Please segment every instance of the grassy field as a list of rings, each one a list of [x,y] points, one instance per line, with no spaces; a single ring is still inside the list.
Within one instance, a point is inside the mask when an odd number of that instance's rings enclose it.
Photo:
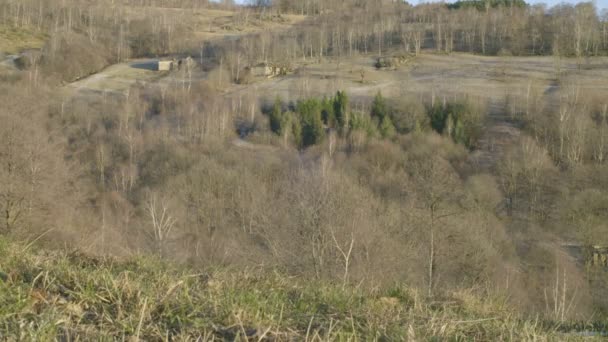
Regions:
[[[151,60],[143,59],[124,63],[115,64],[95,74],[78,81],[68,84],[66,88],[71,91],[78,90],[101,93],[105,92],[122,94],[134,84],[138,82],[148,83],[153,82],[167,75],[167,72],[159,72],[154,70],[157,65],[157,60]]]
[[[433,91],[437,94],[465,94],[489,99],[504,100],[505,95],[510,93],[516,95],[524,93],[530,83],[544,91],[556,83],[556,59],[552,57],[510,57],[480,56],[466,53],[440,54],[427,51],[419,56],[411,59],[409,63],[395,70],[378,70],[374,66],[376,60],[374,55],[347,57],[343,57],[338,65],[337,60],[327,60],[309,59],[295,63],[297,73],[287,77],[259,80],[256,84],[256,92],[273,99],[278,93],[285,99],[296,99],[303,96],[320,96],[340,90],[345,90],[352,97],[372,97],[380,90],[386,97],[397,97],[407,95],[427,94]],[[585,60],[566,58],[559,60],[562,80],[574,81],[584,89],[599,91],[606,91],[605,79],[608,75],[608,58],[598,57]],[[248,86],[238,86],[234,91],[247,91]]]
[[[45,35],[33,30],[12,27],[0,25],[0,52],[9,55],[18,53],[26,49],[32,49],[41,48],[46,39]]]
[[[576,336],[557,333],[557,327],[534,319],[524,319],[505,305],[503,300],[467,291],[459,291],[428,299],[418,292],[401,285],[386,289],[373,290],[294,278],[270,270],[252,269],[247,271],[211,270],[203,272],[146,258],[122,261],[85,256],[77,252],[32,252],[32,247],[0,240],[0,337],[10,340],[144,340],[148,341],[175,340],[334,340],[487,341],[510,340],[577,340]]]

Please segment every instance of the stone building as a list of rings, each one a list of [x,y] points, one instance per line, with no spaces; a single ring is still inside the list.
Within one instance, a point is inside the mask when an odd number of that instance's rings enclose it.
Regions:
[[[177,66],[176,64],[177,64],[175,60],[161,60],[159,61],[158,62],[158,71],[170,71],[174,70]]]

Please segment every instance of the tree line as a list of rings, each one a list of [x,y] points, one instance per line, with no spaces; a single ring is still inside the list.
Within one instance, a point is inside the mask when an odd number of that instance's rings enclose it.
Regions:
[[[608,51],[608,13],[600,14],[592,2],[579,3],[575,6],[564,4],[551,7],[544,5],[526,5],[507,1],[459,2],[449,6],[444,4],[427,4],[412,6],[404,2],[384,1],[284,1],[271,2],[269,11],[276,13],[305,13],[310,18],[286,33],[266,31],[242,40],[234,46],[224,44],[224,60],[234,64],[242,60],[248,65],[270,60],[283,63],[298,60],[348,56],[358,53],[385,55],[397,50],[418,54],[424,48],[448,53],[456,51],[486,54],[539,55],[573,56],[578,57],[605,55]],[[163,11],[164,8],[194,8],[214,6],[237,9],[232,19],[235,27],[245,25],[256,12],[266,11],[267,6],[235,7],[229,4],[217,5],[204,2],[182,1],[165,2],[151,1],[97,2],[89,4],[80,0],[49,2],[38,0],[6,1],[0,4],[0,23],[11,26],[34,28],[50,36],[41,56],[30,62],[41,64],[43,69],[61,79],[70,80],[85,76],[107,65],[135,57],[164,55],[189,51],[195,56],[200,53],[201,42],[192,40],[188,35],[196,24],[185,11]],[[141,8],[138,14],[133,8]]]
[[[368,137],[377,137],[387,139],[395,138],[396,133],[405,134],[418,131],[434,131],[452,138],[455,142],[473,149],[481,135],[485,108],[477,106],[473,103],[464,99],[460,99],[454,102],[434,103],[426,104],[423,116],[415,118],[409,117],[412,113],[404,114],[396,103],[391,103],[378,92],[370,104],[368,113],[350,108],[348,95],[343,91],[338,91],[333,97],[301,99],[295,103],[284,104],[280,97],[276,98],[271,108],[262,109],[268,114],[270,129],[275,133],[283,138],[284,144],[291,142],[296,146],[303,148],[322,143],[328,131],[333,132],[343,138],[361,133]],[[397,127],[393,122],[397,122]]]
[[[342,1],[338,2],[294,1],[285,0],[272,2],[277,11],[299,12],[314,15],[309,24],[282,38],[295,46],[286,51],[290,58],[319,58],[325,56],[339,57],[357,52],[385,55],[392,49],[400,48],[417,54],[423,48],[446,52],[459,51],[486,54],[585,56],[605,55],[608,51],[608,12],[600,13],[592,2],[584,2],[573,5],[563,4],[552,7],[544,5],[529,5],[514,1],[462,1],[451,5],[441,4],[426,4],[411,6],[405,2],[385,1]],[[302,9],[315,8],[311,12]],[[282,37],[274,37],[273,42]]]

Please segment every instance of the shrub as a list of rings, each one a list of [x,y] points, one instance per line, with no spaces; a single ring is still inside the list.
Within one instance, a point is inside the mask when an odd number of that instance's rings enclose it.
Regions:
[[[395,127],[396,131],[402,134],[419,131],[427,131],[430,127],[430,121],[424,106],[417,98],[404,98],[406,99],[399,98],[394,101],[391,105],[391,110],[390,114],[391,120]]]
[[[334,103],[333,99],[329,98],[325,98],[322,102],[322,114],[323,122],[329,127],[336,127],[337,123],[337,121],[334,109]]]
[[[320,143],[324,138],[325,132],[321,115],[321,103],[316,99],[309,99],[298,102],[296,110],[300,117],[301,121],[302,142],[300,146],[305,147]]]
[[[348,97],[344,91],[338,91],[335,96],[333,100],[334,115],[335,115],[337,122],[341,128],[345,127],[347,124]]]
[[[481,134],[481,128],[482,120],[481,109],[468,102],[464,101],[444,104],[437,104],[428,108],[428,114],[431,126],[436,132],[450,136],[456,142],[464,145],[470,148],[474,147]]]
[[[365,132],[368,137],[376,136],[377,132],[377,127],[372,121],[370,116],[364,113],[358,112],[352,112],[352,118],[350,124],[350,129],[353,131],[361,131]]]
[[[385,116],[379,126],[379,131],[383,138],[392,138],[395,134],[396,133],[395,128],[390,118],[391,117]]]
[[[280,135],[281,135],[284,128],[283,126],[282,128],[283,116],[282,103],[281,99],[277,96],[274,103],[271,111],[269,115],[270,121],[270,126],[272,131]]]
[[[388,115],[389,112],[388,107],[386,101],[380,92],[378,92],[374,99],[372,103],[371,114],[372,118],[376,118],[380,124],[383,121],[384,117]]]

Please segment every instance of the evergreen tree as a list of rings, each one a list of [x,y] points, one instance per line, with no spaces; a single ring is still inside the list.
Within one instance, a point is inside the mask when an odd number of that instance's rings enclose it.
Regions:
[[[293,136],[294,142],[297,146],[302,146],[302,127],[301,122],[298,117],[294,115],[291,121],[291,128]]]
[[[371,120],[370,116],[365,113],[353,112],[352,115],[352,119],[350,123],[350,127],[351,131],[358,131],[358,130],[366,132],[367,136],[375,136],[377,132],[377,129],[375,125]]]
[[[391,119],[387,116],[385,116],[382,120],[380,124],[379,129],[380,133],[383,138],[391,138],[395,135],[396,131]]]
[[[293,126],[292,122],[294,119],[294,114],[291,112],[286,112],[282,114],[281,119],[280,125],[281,129],[280,128],[280,133],[284,140],[284,143],[287,144],[289,134],[292,130],[292,126]]]
[[[462,120],[457,120],[454,125],[454,127],[452,136],[454,141],[458,143],[460,143],[466,146],[470,147],[470,138],[468,133],[465,128],[465,125]]]
[[[449,103],[445,105],[436,105],[428,109],[428,113],[431,123],[432,128],[439,133],[451,137],[455,142],[463,144],[468,147],[473,147],[474,142],[478,137],[481,131],[479,119],[473,114],[475,109],[470,104],[466,103]]]
[[[270,114],[270,126],[272,131],[280,135],[284,134],[283,133],[283,127],[282,125],[283,121],[282,100],[277,96],[274,103],[272,110]]]
[[[451,113],[452,105],[450,104],[444,107],[444,106],[440,104],[436,104],[428,109],[428,113],[431,123],[431,127],[438,133],[442,134],[448,125],[448,119]]]
[[[373,101],[371,111],[371,116],[376,119],[378,123],[381,123],[383,120],[388,114],[388,107],[385,100],[380,92],[378,92]]]
[[[340,128],[346,128],[348,125],[348,115],[347,111],[348,103],[348,97],[344,91],[338,91],[335,96],[333,102],[334,114],[338,123]]]
[[[328,98],[330,99],[326,98],[322,101],[322,115],[323,121],[328,127],[332,127],[332,128],[336,126],[336,118],[334,108],[334,99]]]
[[[321,114],[321,104],[319,100],[315,99],[307,99],[309,100],[300,101],[297,106],[297,111],[301,118],[302,146],[305,147],[319,143],[324,139],[325,131]]]

